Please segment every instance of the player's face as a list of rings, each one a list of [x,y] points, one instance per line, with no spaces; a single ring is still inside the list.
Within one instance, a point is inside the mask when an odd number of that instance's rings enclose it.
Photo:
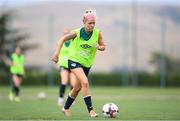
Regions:
[[[19,54],[17,55],[21,54],[21,49],[20,48],[16,48],[15,50],[16,54]]]
[[[95,26],[95,18],[90,18],[86,20],[85,19],[84,24],[85,30],[88,32],[92,32]]]

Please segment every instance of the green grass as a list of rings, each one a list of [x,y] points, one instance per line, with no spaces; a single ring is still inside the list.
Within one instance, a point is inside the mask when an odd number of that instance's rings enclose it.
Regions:
[[[61,112],[61,108],[57,106],[58,87],[21,87],[21,96],[22,100],[20,103],[8,101],[8,93],[10,89],[9,87],[4,87],[0,86],[0,120],[77,120],[75,121],[84,120],[102,120],[100,121],[108,120],[112,121],[113,120],[180,120],[180,88],[163,88],[165,89],[157,88],[147,88],[143,87],[139,88],[125,87],[91,87],[91,92],[93,100],[94,107],[95,107],[100,117],[94,118],[90,118],[87,112],[87,110],[83,101],[81,93],[79,95],[76,101],[76,104],[72,105],[73,116],[70,118],[65,117],[63,113]],[[103,117],[102,112],[102,106],[108,102],[114,102],[118,106],[120,111],[117,117],[112,119]],[[37,100],[37,94],[42,91],[46,92],[47,96],[47,100]],[[70,91],[67,89],[66,94]]]

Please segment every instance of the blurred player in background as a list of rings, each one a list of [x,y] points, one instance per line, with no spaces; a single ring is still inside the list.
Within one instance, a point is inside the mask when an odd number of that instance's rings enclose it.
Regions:
[[[71,44],[69,56],[68,65],[70,69],[75,75],[78,80],[76,82],[68,97],[64,107],[63,110],[66,115],[67,116],[71,116],[72,114],[70,109],[69,109],[73,102],[77,96],[80,90],[82,90],[83,97],[89,113],[91,117],[97,117],[98,115],[93,108],[91,97],[89,89],[89,84],[88,79],[87,77],[90,69],[94,61],[96,54],[96,50],[104,51],[105,50],[105,46],[103,40],[102,35],[99,29],[95,28],[96,16],[95,12],[91,10],[86,10],[83,16],[83,21],[84,27],[71,31],[70,33],[65,35],[61,37],[57,44],[57,46],[54,54],[51,60],[57,63],[59,58],[59,53],[61,50],[63,43],[68,40],[72,39]]]
[[[68,67],[68,61],[69,49],[71,42],[69,39],[68,41],[64,42],[64,43],[60,52],[59,56],[59,60],[58,62],[60,75],[61,79],[61,83],[59,87],[59,92],[58,105],[61,106],[63,105],[64,101],[64,96],[67,84],[68,84],[69,80],[70,80],[71,89],[72,89],[74,84],[76,80],[76,79],[75,75],[71,72],[70,73],[70,69]],[[65,35],[69,33],[70,31],[70,30],[66,28],[67,29],[64,29],[63,35]]]
[[[10,60],[6,58],[2,59],[5,61],[6,65],[9,65],[10,67],[10,71],[12,75],[12,81],[13,81],[12,85],[12,89],[9,94],[9,99],[12,101],[20,102],[20,98],[19,96],[20,92],[20,88],[22,81],[24,73],[24,55],[22,55],[21,50],[21,48],[20,47],[16,47],[15,50],[15,52],[11,55],[11,59]]]

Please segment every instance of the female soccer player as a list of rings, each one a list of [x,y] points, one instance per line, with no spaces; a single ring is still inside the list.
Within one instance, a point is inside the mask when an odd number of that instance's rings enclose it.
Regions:
[[[15,51],[11,56],[11,61],[9,61],[10,69],[10,71],[12,75],[13,84],[12,86],[12,90],[9,95],[9,99],[12,101],[20,102],[20,97],[19,97],[21,82],[22,82],[22,78],[24,74],[24,55],[22,55],[20,47],[17,47],[16,46]]]
[[[54,54],[51,60],[57,63],[59,58],[58,56],[62,46],[65,41],[72,39],[69,57],[68,64],[70,70],[74,73],[78,80],[75,84],[68,97],[63,110],[67,117],[72,115],[70,109],[69,109],[72,104],[74,100],[77,96],[80,90],[82,90],[83,97],[88,110],[91,117],[97,117],[98,115],[93,108],[92,103],[91,97],[89,89],[89,84],[87,76],[92,65],[96,54],[96,50],[104,51],[105,49],[105,45],[103,41],[102,35],[99,29],[95,27],[96,17],[95,13],[91,10],[86,10],[83,16],[83,21],[84,27],[76,29],[77,30],[72,31],[68,34],[61,37],[57,44],[57,46]]]
[[[70,42],[70,40],[65,42],[64,43],[61,49],[59,56],[59,60],[58,62],[60,74],[61,79],[61,83],[59,88],[59,92],[58,105],[61,106],[62,106],[64,102],[64,98],[65,90],[69,80],[70,80],[70,82],[71,88],[72,88],[76,80],[76,79],[75,75],[71,72],[70,73],[70,69],[68,67],[68,61],[69,49],[71,40]],[[68,29],[64,29],[63,35],[65,35],[69,33],[71,31]]]

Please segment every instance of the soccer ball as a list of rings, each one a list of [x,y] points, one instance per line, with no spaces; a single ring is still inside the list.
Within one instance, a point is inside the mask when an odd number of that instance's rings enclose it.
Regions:
[[[40,92],[37,94],[37,98],[41,100],[45,100],[47,97],[46,93],[44,92]]]
[[[117,106],[113,103],[107,103],[103,106],[102,111],[104,116],[110,118],[115,118],[117,115],[119,111]]]

